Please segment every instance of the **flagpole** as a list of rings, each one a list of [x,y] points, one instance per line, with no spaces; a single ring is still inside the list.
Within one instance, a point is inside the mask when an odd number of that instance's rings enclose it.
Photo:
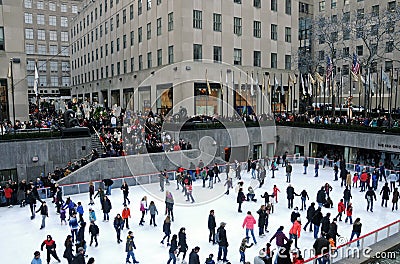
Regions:
[[[382,66],[381,64],[381,69],[380,74],[381,72],[380,81],[380,85],[379,98],[380,96],[379,101],[379,110],[382,109],[382,104],[383,106],[382,99],[383,83],[382,72],[383,68],[382,70]],[[380,116],[380,112],[382,111],[379,111],[379,118]]]
[[[351,68],[350,72],[351,71],[349,75],[349,97],[353,96],[352,95],[352,89],[353,85],[352,80],[352,76],[353,72]]]
[[[293,114],[295,114],[296,110],[295,104],[296,98],[296,85],[298,81],[298,79],[297,81],[298,76],[299,75],[295,74],[295,83],[293,85],[293,97],[292,104],[293,110]]]
[[[389,128],[391,128],[392,120],[392,94],[394,83],[393,84],[394,78],[393,67],[392,65],[391,74],[391,81],[390,79],[391,85],[390,92],[389,103],[390,101],[389,106]]]
[[[15,91],[13,75],[13,58],[11,58],[10,61],[10,78],[11,86],[12,96],[12,100],[13,118],[13,126],[15,126],[16,119],[15,110]]]
[[[379,87],[379,83],[378,83],[375,93],[375,109],[378,110],[378,94],[379,90],[378,92]],[[376,72],[377,77],[376,75],[377,82],[379,79],[378,72]]]
[[[343,93],[342,95],[343,89],[342,90],[343,85],[343,67],[340,73],[340,84],[338,96],[339,97],[338,100],[340,112],[339,116],[342,116],[342,106],[341,101],[343,97]]]
[[[396,71],[397,75],[396,73],[397,77],[396,87],[395,96],[395,104],[396,114],[397,112],[397,101],[398,91],[399,75],[399,70],[397,67]]]
[[[325,106],[326,100],[325,102],[326,96],[326,90],[328,85],[327,81],[328,82],[327,76],[325,76],[325,80],[324,84],[325,82],[324,93],[323,104],[324,102],[323,109],[323,116],[325,116]]]
[[[224,98],[223,94],[224,92],[222,80],[222,71],[221,69],[220,76],[220,80],[221,96],[221,116],[223,119],[224,113],[224,107],[223,98]]]

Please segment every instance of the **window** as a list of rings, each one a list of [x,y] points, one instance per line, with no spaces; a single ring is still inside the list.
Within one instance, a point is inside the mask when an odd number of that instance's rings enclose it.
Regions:
[[[234,49],[234,53],[233,57],[234,65],[242,65],[242,50],[240,49]]]
[[[261,38],[261,21],[254,21],[253,24],[253,36],[257,38]]]
[[[291,55],[285,55],[285,70],[291,70]]]
[[[152,68],[152,52],[148,52],[147,55],[147,68]]]
[[[193,58],[195,61],[199,61],[202,60],[202,45],[200,44],[194,44],[193,47]]]
[[[162,1],[161,0],[157,0],[157,5],[160,5]]]
[[[31,60],[27,60],[27,69],[26,67],[27,71],[34,71],[34,69],[35,61]]]
[[[127,37],[125,33],[123,36],[123,49],[126,49],[127,45]]]
[[[35,82],[34,76],[27,76],[27,83],[28,87],[33,87],[34,86],[34,82]]]
[[[331,0],[331,9],[335,9],[337,6],[337,0]]]
[[[134,44],[134,31],[131,31],[130,34],[130,46],[133,46]]]
[[[139,59],[138,66],[139,71],[143,69],[142,55],[139,55]]]
[[[58,86],[59,85],[58,76],[50,76],[50,81],[52,86]]]
[[[24,20],[26,24],[32,24],[33,22],[33,15],[30,13],[25,13],[24,16]]]
[[[393,61],[385,61],[385,71],[388,72],[392,70],[393,70]]]
[[[161,35],[162,27],[161,18],[158,18],[157,21],[157,36],[160,36]]]
[[[271,53],[271,68],[277,68],[277,53]]]
[[[100,25],[100,39],[103,35],[103,25]]]
[[[321,1],[319,3],[319,12],[325,11],[325,0]]]
[[[253,66],[257,67],[261,67],[261,51],[254,51],[253,54]]]
[[[46,39],[45,36],[45,30],[41,29],[39,29],[38,32],[38,37],[37,35],[38,40],[45,40]]]
[[[104,25],[105,31],[105,35],[109,34],[108,33],[108,28],[107,23],[106,21]]]
[[[390,1],[392,2],[388,2],[388,9],[387,7],[388,11],[395,11],[396,7],[396,1]]]
[[[69,56],[69,47],[67,46],[62,46],[61,49],[61,55],[65,56]]]
[[[375,25],[371,25],[370,35],[374,36],[378,35],[378,31],[379,27],[376,23]]]
[[[241,0],[234,0],[234,3],[241,4]]]
[[[37,24],[40,25],[44,25],[45,23],[45,16],[42,14],[38,14],[37,17]]]
[[[169,46],[168,49],[168,63],[170,64],[174,63],[174,51],[173,46]]]
[[[349,47],[345,47],[344,49],[343,47],[343,57],[349,57],[350,56],[350,52]]]
[[[25,39],[33,39],[34,37],[33,29],[25,29]]]
[[[70,77],[62,77],[62,86],[69,86],[70,84]]]
[[[56,61],[50,61],[50,71],[53,72],[57,72],[58,70],[58,62]]]
[[[358,38],[362,38],[364,36],[364,32],[362,24],[360,27],[359,25],[356,29],[356,37]]]
[[[61,12],[67,12],[67,5],[65,4],[61,4],[60,8],[61,10]],[[77,14],[77,11],[76,12]]]
[[[134,8],[133,4],[131,5],[130,6],[130,20],[133,20],[134,16]]]
[[[108,44],[105,44],[105,56],[108,56]]]
[[[123,12],[123,24],[125,24],[127,22],[127,18],[126,9],[124,9]]]
[[[285,27],[285,42],[291,43],[291,28],[289,27]]]
[[[344,12],[343,15],[343,19],[342,17],[343,22],[347,23],[348,22],[350,21],[350,12]]]
[[[43,1],[38,1],[37,4],[37,9],[44,9],[44,5]]]
[[[110,9],[113,8],[113,0],[110,0]]]
[[[277,4],[278,0],[271,0],[271,11],[277,11]]]
[[[292,6],[291,0],[285,0],[285,13],[289,15],[291,15],[291,4]]]
[[[104,11],[106,14],[108,6],[107,5],[108,0],[104,0]]]
[[[24,7],[27,8],[32,8],[32,0],[25,0],[24,3]]]
[[[379,5],[375,5],[373,6],[372,7],[372,13],[371,11],[373,17],[379,16]]]
[[[110,53],[113,54],[114,52],[114,41],[111,41],[110,46]]]
[[[110,30],[112,33],[113,29],[113,18],[111,18],[110,21]]]
[[[277,25],[273,24],[271,24],[271,40],[276,40],[278,39],[277,32]]]
[[[119,28],[120,21],[119,14],[117,14],[116,17],[116,27]]]
[[[331,42],[337,42],[338,40],[338,32],[332,32],[331,35]]]
[[[358,56],[362,56],[363,54],[363,47],[361,44],[360,46],[356,46],[356,52]]]
[[[151,0],[147,0],[147,10],[150,10],[152,5],[152,1]]]
[[[47,45],[37,45],[38,50],[38,54],[45,54],[47,53],[46,46]],[[51,49],[51,46],[50,47]]]
[[[361,9],[357,9],[357,19],[363,19],[364,17],[364,8],[359,8]]]
[[[117,62],[117,75],[120,75],[121,73],[120,66],[120,62]]]
[[[124,60],[123,63],[123,73],[126,74],[127,72],[127,60]]]
[[[56,26],[57,24],[56,16],[49,16],[49,25],[52,26]]]
[[[116,43],[116,49],[118,53],[120,50],[120,38],[117,38]]]
[[[138,15],[141,15],[142,13],[142,0],[138,0]]]
[[[142,27],[138,28],[138,42],[141,43],[142,41]]]
[[[301,13],[305,13],[308,14],[309,12],[309,4],[305,3],[299,2],[299,10]]]
[[[161,66],[162,64],[162,49],[158,49],[157,52],[157,66]]]
[[[134,58],[131,58],[130,61],[131,72],[135,71],[134,70]]]
[[[343,40],[349,40],[350,38],[351,31],[348,27],[344,27],[346,28],[343,28]]]
[[[213,56],[214,62],[221,62],[222,60],[222,47],[218,46],[214,46],[213,49]]]
[[[193,28],[202,29],[202,11],[198,10],[193,10]]]
[[[43,75],[40,75],[39,78],[39,85],[42,86],[47,86],[47,76]]]
[[[49,31],[49,35],[50,41],[57,41],[57,31]]]
[[[388,41],[387,43],[386,41],[386,46],[385,51],[386,53],[390,53],[393,52],[394,48],[394,42],[392,41]]]
[[[219,14],[214,13],[213,16],[213,30],[219,32],[223,31],[222,30],[222,16],[223,15]]]
[[[395,21],[391,20],[387,22],[386,25],[386,29],[387,33],[392,34],[390,33],[394,33],[394,31],[396,24],[395,26]]]
[[[77,14],[78,12],[78,6],[74,5],[73,4],[71,8],[72,12],[72,13]]]
[[[325,52],[322,50],[318,52],[318,58],[321,62],[322,61],[325,59]]]
[[[238,17],[234,17],[234,34],[238,35],[236,36],[241,36],[242,34],[242,19]]]
[[[349,0],[344,0],[344,5],[349,5]]]
[[[34,44],[26,44],[25,47],[26,53],[29,54],[33,54],[35,52],[34,48]]]
[[[257,8],[261,8],[261,0],[254,0],[253,2],[253,6]]]
[[[49,48],[49,53],[52,55],[57,55],[58,51],[58,46],[56,45],[50,45]]]
[[[168,14],[168,31],[172,31],[173,29],[173,12],[172,12]]]
[[[113,77],[115,73],[114,68],[114,64],[111,64],[111,77]]]
[[[342,75],[349,75],[349,65],[343,65],[342,68]]]

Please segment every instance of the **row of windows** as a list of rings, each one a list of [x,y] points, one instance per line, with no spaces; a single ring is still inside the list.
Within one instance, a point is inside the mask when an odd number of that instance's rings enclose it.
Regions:
[[[326,10],[326,0],[320,0],[318,4],[319,12],[322,12]],[[396,1],[389,1],[387,5],[387,10],[391,11],[396,9]],[[372,6],[372,14],[378,16],[379,14],[379,5],[376,5]],[[331,5],[331,9],[336,9],[338,0],[330,0]],[[350,0],[343,0],[343,4],[345,5],[349,5],[350,4]],[[357,0],[357,2],[361,2],[365,0]]]
[[[31,13],[24,13],[24,20],[26,24],[32,24],[34,23],[33,18],[33,14]],[[45,25],[46,23],[44,14],[37,14],[36,17],[36,24],[41,25]],[[47,25],[53,26],[57,26],[57,16],[49,15],[48,17],[48,21]],[[63,17],[60,17],[60,23],[61,27],[68,27],[68,19],[69,18],[61,16]]]
[[[25,50],[26,54],[35,54],[35,53],[43,55],[56,55],[69,56],[69,47],[67,46],[61,46],[60,51],[58,45],[49,45],[49,49],[47,51],[47,45],[43,44],[38,44],[36,47],[36,53],[35,50],[35,46],[34,44],[26,43],[25,46]]]
[[[66,31],[62,31],[59,35],[57,31],[55,31],[51,30],[47,32],[48,34],[48,39],[51,41],[58,41],[59,37],[57,36],[60,35],[60,40],[63,42],[67,42],[69,41],[68,32]],[[38,29],[36,33],[36,39],[39,40],[46,40],[46,30],[42,29]],[[26,28],[25,31],[25,39],[30,40],[31,40],[35,39],[34,33],[34,29]]]
[[[290,15],[291,14],[292,2],[291,0],[285,0],[285,13]],[[278,9],[278,0],[271,0],[271,7],[270,7],[272,11],[277,11]],[[261,8],[261,0],[253,0],[253,6],[257,8]],[[233,2],[238,4],[242,4],[242,0],[233,0]]]
[[[39,60],[37,63],[37,68],[40,73],[41,71],[45,72],[49,69],[52,72],[58,72],[59,70],[58,68],[60,64],[58,61],[48,61],[50,62]],[[70,70],[70,65],[69,61],[62,61],[61,64],[61,68],[62,72],[69,72]],[[35,69],[35,61],[33,60],[27,60],[27,65],[26,67],[27,71],[32,71],[32,73]]]
[[[111,77],[122,74],[128,73],[128,61],[124,60],[121,67],[121,62],[117,62],[116,64],[111,64],[110,67],[108,65],[99,69],[93,70],[90,72],[73,77],[73,85],[84,83],[105,78]],[[153,62],[153,56],[152,52],[148,52],[146,56],[146,67],[150,68],[154,67]],[[174,63],[174,46],[168,46],[168,64]],[[78,59],[72,62],[72,67],[78,68],[82,65],[86,64],[83,57],[81,57],[80,60]],[[162,48],[157,51],[157,66],[163,65],[162,54]],[[143,70],[145,66],[143,63],[143,55],[138,55],[138,70]],[[130,62],[130,72],[134,72],[135,68],[135,59],[131,57]]]
[[[54,2],[49,2],[48,5],[48,9],[51,11],[57,11],[57,4]],[[36,9],[40,9],[41,10],[45,9],[45,5],[44,1],[37,1],[36,4]],[[24,7],[27,8],[33,8],[33,0],[24,0]],[[66,3],[61,3],[60,7],[60,11],[63,12],[68,12],[68,7]],[[72,5],[71,8],[71,12],[75,14],[79,13],[78,12],[78,6],[76,5]]]
[[[41,86],[60,86],[60,84],[63,86],[70,86],[70,77],[66,76],[61,77],[61,78],[58,76],[51,76],[48,79],[46,75],[39,75],[38,85]],[[34,76],[28,75],[27,77],[27,81],[28,87],[32,87],[34,86],[35,78]],[[61,83],[60,81],[61,79]]]

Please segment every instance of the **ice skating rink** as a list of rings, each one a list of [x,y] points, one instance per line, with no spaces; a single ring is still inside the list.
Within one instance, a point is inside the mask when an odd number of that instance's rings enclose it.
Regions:
[[[251,211],[257,221],[258,217],[256,212],[263,202],[260,195],[267,191],[271,194],[274,183],[280,190],[274,212],[269,218],[269,231],[264,238],[258,237],[258,229],[254,229],[258,244],[246,250],[246,259],[253,263],[253,259],[266,244],[280,225],[285,227],[284,231],[287,236],[291,227],[290,216],[292,210],[287,208],[286,191],[287,186],[285,172],[285,168],[280,167],[273,180],[269,171],[264,186],[260,189],[256,180],[251,180],[251,175],[246,172],[242,172],[245,195],[249,185],[255,187],[257,202],[244,202],[242,207],[243,213],[238,213],[237,208],[235,187],[238,180],[234,180],[234,186],[229,195],[224,195],[225,173],[220,174],[221,182],[214,185],[214,189],[202,188],[202,180],[194,182],[193,195],[196,203],[188,203],[180,190],[176,190],[176,181],[164,188],[172,192],[175,200],[174,212],[175,218],[171,226],[172,234],[177,234],[181,227],[185,227],[189,249],[186,260],[192,248],[199,246],[201,264],[211,252],[216,260],[218,247],[208,243],[208,233],[207,222],[210,209],[215,209],[217,227],[222,221],[227,223],[226,228],[229,245],[228,250],[228,259],[233,263],[239,263],[240,256],[239,249],[241,241],[245,236],[245,230],[241,227],[247,211]],[[68,262],[62,258],[65,238],[70,232],[69,225],[60,225],[60,218],[49,198],[49,217],[46,222],[46,228],[40,231],[41,216],[37,214],[35,220],[30,220],[29,206],[22,208],[16,206],[12,208],[0,207],[1,249],[1,263],[25,264],[30,263],[33,257],[33,252],[40,249],[41,243],[49,233],[57,243],[57,253],[64,264]],[[129,197],[131,201],[129,207],[131,211],[130,227],[133,232],[137,248],[134,252],[138,261],[144,264],[151,264],[166,263],[168,259],[168,248],[160,243],[163,236],[162,228],[165,217],[165,193],[160,192],[159,183],[150,185],[130,187]],[[88,245],[87,254],[95,259],[97,264],[124,264],[126,259],[125,244],[128,229],[123,229],[121,236],[123,243],[117,244],[116,233],[113,226],[113,219],[117,213],[121,213],[123,208],[123,198],[122,191],[118,189],[113,189],[110,198],[112,205],[109,222],[103,222],[103,216],[98,198],[92,208],[95,210],[100,231],[98,247],[92,247]],[[334,187],[331,196],[335,207],[331,209],[322,208],[324,217],[327,212],[331,213],[331,221],[337,214],[337,204],[342,197],[344,188],[340,188],[340,181],[334,181],[333,169],[329,167],[320,170],[318,179],[314,177],[314,166],[309,166],[307,175],[303,175],[303,167],[299,164],[293,165],[292,181],[296,194],[306,189],[310,197],[307,203],[315,202],[317,192],[327,181]],[[398,211],[391,212],[391,196],[387,208],[380,207],[381,197],[379,193],[384,183],[379,182],[377,193],[377,201],[374,205],[374,213],[366,211],[365,193],[361,193],[358,188],[352,190],[354,211],[353,212],[353,221],[360,216],[362,224],[362,235],[399,219]],[[145,215],[145,226],[139,226],[140,214],[140,201],[143,196],[148,196],[148,203],[154,200],[159,213],[156,217],[157,227],[149,226],[150,214]],[[311,249],[314,242],[313,233],[302,231],[298,244],[301,250]],[[88,223],[89,195],[87,193],[70,196],[75,203],[81,201],[85,209],[84,218]],[[342,222],[338,222],[338,233],[345,239],[350,239],[352,225],[344,223],[345,215]],[[300,211],[303,226],[306,222],[306,211]],[[301,208],[300,197],[295,197],[294,206]],[[89,245],[90,238],[87,225],[85,232],[85,239]],[[46,255],[44,250],[41,256],[43,263],[46,263]],[[275,249],[275,240],[271,245]],[[52,263],[57,263],[53,258]]]

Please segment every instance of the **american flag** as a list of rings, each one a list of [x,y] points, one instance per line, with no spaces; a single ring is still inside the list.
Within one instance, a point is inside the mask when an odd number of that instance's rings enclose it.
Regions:
[[[333,70],[333,66],[331,58],[328,55],[327,60],[327,64],[326,75],[328,79],[331,75]]]
[[[353,54],[353,60],[352,69],[351,69],[354,74],[356,75],[358,74],[360,69],[360,65],[358,61],[357,56],[354,52]]]

